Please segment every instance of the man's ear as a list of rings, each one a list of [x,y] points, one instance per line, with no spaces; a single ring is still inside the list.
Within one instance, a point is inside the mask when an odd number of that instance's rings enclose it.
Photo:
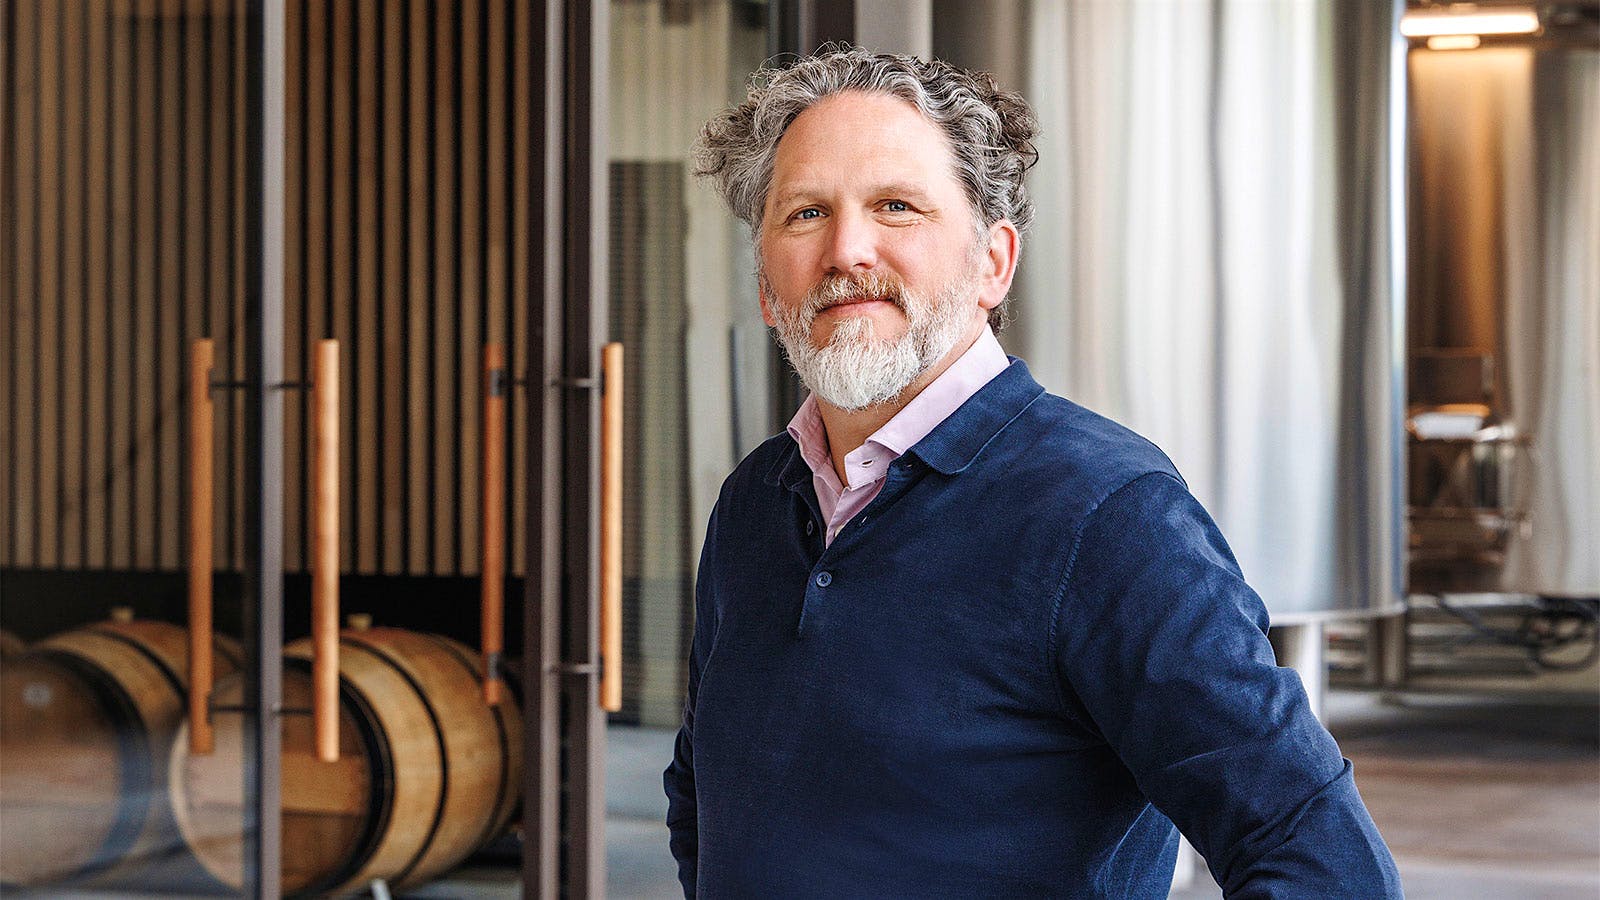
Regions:
[[[1020,252],[1020,236],[1015,226],[1007,219],[1001,219],[988,228],[988,242],[984,256],[979,288],[979,305],[986,310],[992,310],[1003,302],[1008,293],[1015,274]]]
[[[764,322],[769,327],[777,327],[777,320],[772,309],[767,279],[762,275],[757,274],[757,278],[759,302]]]

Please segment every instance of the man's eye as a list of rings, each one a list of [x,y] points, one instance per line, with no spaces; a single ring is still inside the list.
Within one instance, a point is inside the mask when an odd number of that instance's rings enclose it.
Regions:
[[[892,212],[910,212],[910,207],[906,202],[897,200],[890,200],[885,203],[885,210]]]
[[[820,210],[813,208],[805,208],[794,215],[795,220],[807,220],[817,218],[821,216]]]

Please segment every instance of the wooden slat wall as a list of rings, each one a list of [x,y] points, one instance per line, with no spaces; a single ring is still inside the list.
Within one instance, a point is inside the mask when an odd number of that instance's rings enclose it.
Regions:
[[[26,0],[5,4],[0,164],[0,298],[4,319],[0,438],[0,566],[25,568],[174,570],[182,564],[186,345],[199,336],[218,340],[218,379],[242,378],[243,306],[241,252],[243,44],[233,0]],[[469,575],[477,569],[479,368],[483,341],[507,342],[512,373],[520,376],[530,304],[539,281],[529,243],[534,159],[532,13],[514,0],[470,0],[462,3],[296,0],[288,8],[285,369],[292,380],[306,371],[308,347],[325,336],[341,339],[344,477],[342,562],[347,573]],[[235,392],[218,391],[218,566],[238,567],[245,505],[234,474],[243,470],[242,410]],[[296,393],[286,403],[285,562],[292,571],[305,566],[307,455],[304,399]],[[522,534],[526,424],[512,417],[508,524]],[[523,571],[521,547],[512,548],[511,569]]]
[[[0,143],[3,147],[0,301],[6,329],[0,426],[5,434],[0,479],[0,565],[37,568],[172,569],[180,565],[182,525],[183,346],[236,303],[232,235],[235,230],[236,58],[232,7],[222,0],[66,0],[5,4]],[[229,495],[222,502],[227,510],[242,498]]]

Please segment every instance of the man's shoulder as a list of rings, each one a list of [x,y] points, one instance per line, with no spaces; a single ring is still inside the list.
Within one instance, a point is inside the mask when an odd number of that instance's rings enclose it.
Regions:
[[[995,442],[996,463],[1036,484],[1060,486],[1078,496],[1098,500],[1146,474],[1161,473],[1185,483],[1171,459],[1155,443],[1125,425],[1058,395],[1043,393],[1011,427],[1016,433],[1007,440]]]

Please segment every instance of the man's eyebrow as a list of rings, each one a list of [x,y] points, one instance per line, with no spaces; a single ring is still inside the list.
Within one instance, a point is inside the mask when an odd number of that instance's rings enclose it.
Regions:
[[[783,208],[801,198],[809,196],[811,192],[805,189],[791,189],[775,197],[772,201],[772,206],[775,210]]]
[[[883,196],[899,198],[908,198],[925,201],[929,196],[925,189],[919,185],[907,182],[896,182],[880,186],[873,192],[874,196]]]
[[[922,186],[909,182],[892,182],[875,187],[869,191],[870,196],[904,198],[925,202],[930,195]],[[814,199],[821,193],[807,187],[788,190],[776,196],[771,203],[774,209],[781,209],[801,199]]]

